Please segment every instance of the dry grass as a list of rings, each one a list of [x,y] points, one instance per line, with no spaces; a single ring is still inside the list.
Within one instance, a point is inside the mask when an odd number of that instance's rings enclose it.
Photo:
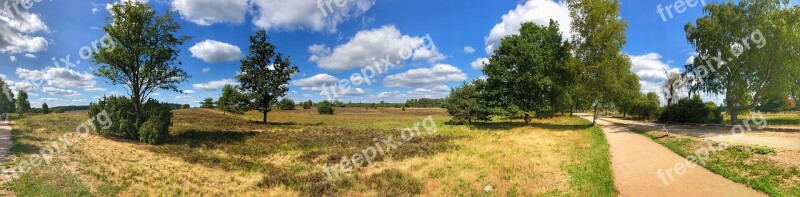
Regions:
[[[409,195],[436,196],[462,195],[477,196],[499,195],[503,196],[556,195],[585,196],[609,196],[614,194],[607,145],[599,129],[586,126],[587,122],[579,118],[564,117],[537,121],[531,126],[523,126],[520,122],[486,123],[470,127],[444,124],[449,118],[443,109],[390,109],[368,110],[357,108],[336,108],[336,115],[317,115],[315,110],[273,111],[270,115],[270,125],[259,124],[260,114],[226,115],[213,110],[195,109],[174,111],[173,126],[170,131],[173,136],[167,144],[154,146],[129,141],[93,136],[86,138],[58,157],[53,164],[35,169],[3,189],[21,196],[61,195],[65,193],[104,196],[314,196],[326,195],[358,196]],[[349,175],[331,182],[327,180],[320,166],[335,163],[342,157],[359,151],[373,144],[372,139],[393,135],[430,115],[437,123],[438,134],[415,139],[384,156],[379,156],[373,166],[356,168]],[[54,137],[70,131],[87,119],[85,112],[24,117],[15,121],[15,154],[21,158],[7,164],[16,164],[50,142]]]

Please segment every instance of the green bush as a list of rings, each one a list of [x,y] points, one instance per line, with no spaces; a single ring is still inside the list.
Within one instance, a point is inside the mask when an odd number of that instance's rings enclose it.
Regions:
[[[55,113],[65,113],[65,110],[63,108],[59,107],[55,108],[54,108],[52,112]]]
[[[119,137],[140,141],[151,144],[158,144],[164,142],[168,136],[168,129],[171,124],[171,106],[168,104],[164,104],[152,99],[149,100],[142,105],[142,113],[139,115],[135,114],[133,101],[126,97],[120,97],[113,96],[109,97],[105,97],[98,102],[90,104],[89,113],[89,117],[95,117],[105,110],[113,123],[110,127],[104,129],[100,123],[95,120],[95,126],[101,135]]]
[[[674,104],[666,108],[659,119],[659,121],[667,122],[688,123],[718,123],[722,121],[721,111],[712,103],[704,103],[699,96],[695,96],[692,98],[684,98],[680,99]]]
[[[310,100],[307,101],[302,103],[303,110],[304,109],[309,109],[313,107],[313,102]]]
[[[334,114],[333,104],[330,102],[326,100],[325,101],[319,102],[317,105],[317,110],[319,114],[323,114],[330,115]]]
[[[294,110],[296,105],[295,106],[295,102],[293,100],[286,98],[284,98],[277,103],[279,109],[284,110]]]

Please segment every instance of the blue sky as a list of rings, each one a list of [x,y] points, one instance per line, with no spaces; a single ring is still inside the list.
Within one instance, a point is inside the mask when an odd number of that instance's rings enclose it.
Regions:
[[[232,84],[239,69],[239,59],[248,52],[248,37],[260,29],[265,29],[280,52],[291,57],[292,62],[300,68],[300,72],[292,77],[289,96],[296,100],[320,100],[320,86],[349,78],[373,61],[407,48],[414,52],[413,57],[399,65],[372,78],[370,85],[362,84],[342,93],[337,100],[357,102],[403,102],[407,99],[425,97],[438,98],[446,96],[450,88],[459,86],[463,81],[481,77],[479,60],[491,55],[491,47],[500,37],[514,33],[520,22],[531,21],[542,24],[552,17],[567,27],[569,20],[564,3],[546,0],[518,1],[440,0],[347,0],[341,8],[332,3],[333,11],[319,9],[316,0],[233,0],[229,1],[207,0],[138,0],[149,4],[162,15],[167,10],[174,10],[173,16],[183,27],[177,34],[192,36],[191,40],[180,46],[182,68],[193,77],[180,85],[188,94],[160,91],[152,97],[162,101],[195,105],[205,97],[218,97],[223,84]],[[15,18],[0,18],[0,27],[3,37],[0,41],[0,75],[16,89],[28,89],[31,93],[31,101],[36,107],[45,101],[52,106],[65,105],[84,105],[97,100],[100,96],[113,94],[128,95],[124,87],[108,85],[106,79],[90,75],[98,65],[80,58],[79,50],[105,35],[101,29],[106,22],[108,4],[119,1],[73,1],[53,0],[38,2]],[[633,71],[640,75],[644,92],[657,90],[663,79],[661,67],[680,69],[694,51],[686,42],[683,26],[702,15],[702,6],[690,7],[666,21],[656,12],[658,5],[674,4],[675,0],[621,0],[622,18],[630,24],[627,30],[628,43],[623,50],[634,62]],[[69,54],[71,62],[82,61],[73,67],[55,68],[53,59],[60,60]],[[707,95],[708,100],[720,100]],[[569,29],[561,29],[568,35]],[[43,81],[40,85],[32,82]]]

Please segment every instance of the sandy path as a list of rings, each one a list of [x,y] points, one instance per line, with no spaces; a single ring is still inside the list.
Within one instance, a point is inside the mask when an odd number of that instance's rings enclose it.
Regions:
[[[759,145],[782,149],[793,150],[800,150],[800,133],[794,132],[776,132],[769,128],[760,130],[753,127],[751,131],[747,131],[739,135],[734,135],[731,131],[731,127],[708,125],[666,125],[666,128],[672,133],[691,136],[714,141],[722,140],[727,143],[732,144]],[[604,118],[602,119],[610,122],[633,126],[638,128],[654,130],[663,130],[664,125],[648,122],[615,118]]]
[[[603,130],[610,145],[610,150],[612,158],[612,167],[614,172],[615,184],[621,196],[766,196],[748,187],[729,180],[719,175],[713,173],[700,166],[689,168],[685,167],[687,160],[668,149],[639,134],[635,133],[606,121],[598,120],[598,124]],[[583,118],[591,120],[591,114],[578,114]],[[683,175],[677,174],[676,169],[683,169]],[[659,175],[661,169],[663,176]]]
[[[11,148],[13,144],[11,140],[11,133],[12,127],[11,127],[9,122],[7,121],[0,121],[0,162],[4,162],[9,153]]]

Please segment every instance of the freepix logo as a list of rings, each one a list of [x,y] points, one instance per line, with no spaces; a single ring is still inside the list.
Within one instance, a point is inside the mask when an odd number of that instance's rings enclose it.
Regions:
[[[677,14],[681,14],[685,12],[689,8],[693,8],[700,4],[704,6],[706,5],[706,0],[678,0],[673,3],[665,6],[659,3],[656,8],[657,10],[656,12],[661,16],[662,22],[666,22],[670,19],[674,18],[673,11]]]

